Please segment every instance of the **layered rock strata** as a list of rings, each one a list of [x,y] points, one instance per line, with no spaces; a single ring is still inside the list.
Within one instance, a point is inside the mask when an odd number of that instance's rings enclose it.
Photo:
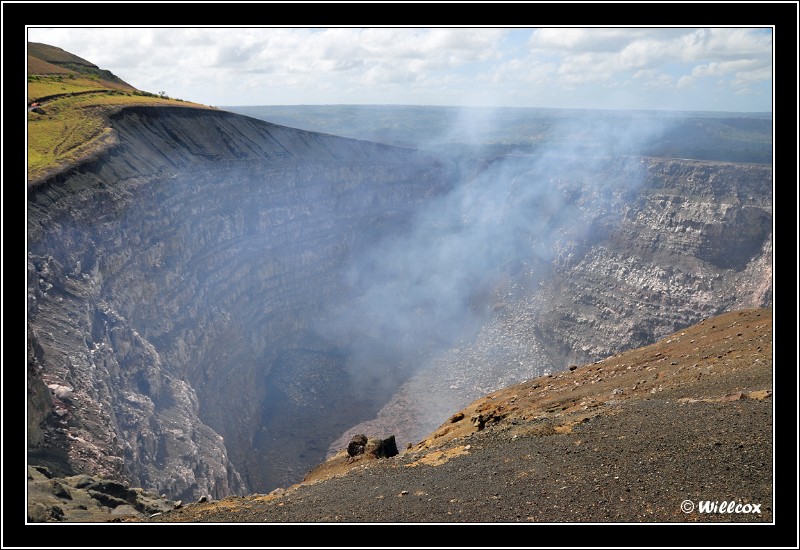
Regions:
[[[476,337],[430,359],[426,366],[408,379],[374,419],[358,424],[345,432],[329,447],[329,456],[337,453],[355,433],[395,433],[401,445],[419,440],[453,411],[494,390],[572,365],[597,361],[621,351],[642,346],[707,317],[746,307],[772,307],[773,247],[772,171],[771,166],[672,159],[618,158],[603,164],[593,177],[614,191],[612,200],[597,200],[581,180],[564,180],[556,186],[565,192],[577,191],[575,217],[563,221],[552,248],[552,263],[547,267],[529,262],[495,291],[491,303],[495,312]]]
[[[304,329],[341,286],[338,272],[351,253],[380,230],[390,228],[450,181],[443,164],[413,151],[295,130],[228,113],[175,108],[127,108],[111,118],[118,145],[69,172],[28,187],[28,317],[29,361],[29,460],[46,464],[58,475],[86,474],[121,479],[180,500],[205,495],[215,497],[264,487],[264,460],[253,448],[259,432],[270,369],[282,353],[308,345]],[[46,385],[52,395],[42,397]]]

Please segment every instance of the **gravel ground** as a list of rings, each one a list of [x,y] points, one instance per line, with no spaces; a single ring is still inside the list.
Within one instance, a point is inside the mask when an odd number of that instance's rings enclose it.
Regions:
[[[529,381],[486,396],[454,416],[418,445],[390,459],[360,458],[349,463],[342,454],[310,473],[303,484],[270,493],[190,505],[150,518],[151,522],[346,523],[476,523],[557,522],[642,523],[773,522],[773,463],[772,332],[771,309],[729,313],[668,337],[658,343],[573,370]],[[720,512],[719,504],[732,501],[741,506],[738,512]],[[716,511],[700,511],[701,501],[718,502]]]
[[[204,511],[190,507],[164,515],[163,519],[197,521],[230,522],[511,522],[772,521],[771,404],[767,401],[745,400],[733,403],[699,403],[680,405],[671,400],[646,400],[613,416],[599,417],[581,425],[568,434],[513,436],[510,429],[491,430],[466,440],[471,449],[438,466],[421,465],[408,467],[416,455],[408,454],[354,470],[345,476],[305,486],[285,496],[266,501],[251,497],[230,500],[233,506],[207,507]],[[761,514],[706,514],[681,512],[681,502],[687,499],[761,503]],[[754,421],[761,427],[753,431]]]

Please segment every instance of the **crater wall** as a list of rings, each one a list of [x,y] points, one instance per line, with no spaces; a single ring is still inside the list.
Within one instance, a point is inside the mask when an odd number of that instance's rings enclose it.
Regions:
[[[535,224],[513,222],[491,201],[477,204],[469,214],[520,234],[511,241],[488,240],[492,277],[480,279],[467,305],[481,322],[469,335],[436,351],[399,362],[391,370],[355,380],[347,344],[319,334],[319,325],[350,309],[349,269],[354,259],[387,246],[384,238],[409,232],[417,213],[452,191],[462,176],[455,164],[427,153],[287,128],[220,111],[173,108],[126,108],[111,118],[117,145],[82,165],[28,189],[28,461],[44,463],[57,474],[86,473],[118,478],[178,499],[265,491],[294,482],[359,431],[381,437],[395,434],[401,447],[440,425],[450,412],[499,387],[648,343],[707,317],[732,309],[772,305],[772,170],[765,165],[628,157],[593,158],[590,171],[575,161],[553,163],[554,171],[528,170],[524,158],[498,158],[472,164],[460,184],[479,188],[498,174],[512,174],[501,203]],[[386,323],[374,328],[390,348],[395,343]]]

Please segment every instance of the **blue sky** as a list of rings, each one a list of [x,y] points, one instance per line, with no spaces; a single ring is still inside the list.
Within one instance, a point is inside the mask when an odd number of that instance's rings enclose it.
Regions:
[[[458,105],[620,109],[647,109],[721,111],[772,111],[773,39],[772,28],[638,28],[630,27],[460,28],[456,27],[418,28],[379,27],[369,28],[240,27],[134,28],[56,28],[28,27],[28,40],[57,46],[110,70],[137,88],[210,105],[379,104]]]

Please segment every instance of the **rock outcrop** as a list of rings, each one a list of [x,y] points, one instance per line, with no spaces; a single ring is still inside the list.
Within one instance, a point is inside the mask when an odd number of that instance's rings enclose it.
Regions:
[[[27,521],[33,523],[56,522],[114,522],[129,518],[149,518],[181,506],[181,501],[171,501],[151,491],[130,487],[114,480],[94,478],[84,474],[80,474],[64,478],[55,476],[46,466],[28,467],[27,491],[28,497]]]
[[[347,454],[350,458],[366,454],[376,458],[388,458],[398,454],[395,436],[390,436],[384,439],[378,438],[368,438],[363,434],[356,434],[348,444],[346,450]]]

